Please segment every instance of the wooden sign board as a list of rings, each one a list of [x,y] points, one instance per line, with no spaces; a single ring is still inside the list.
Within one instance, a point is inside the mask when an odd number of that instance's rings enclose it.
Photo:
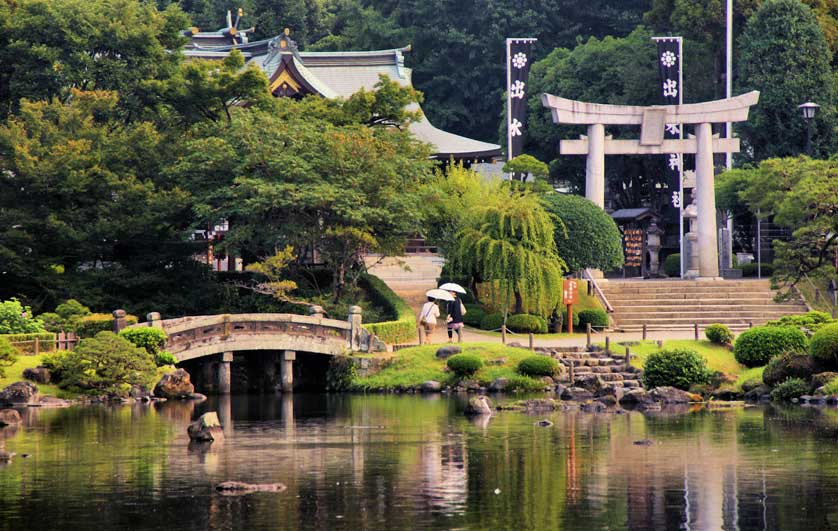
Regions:
[[[563,290],[562,303],[566,305],[569,304],[574,304],[578,303],[578,280],[574,279],[565,279],[563,285]]]
[[[625,267],[641,267],[643,260],[643,230],[635,228],[628,228],[624,230],[624,243]]]

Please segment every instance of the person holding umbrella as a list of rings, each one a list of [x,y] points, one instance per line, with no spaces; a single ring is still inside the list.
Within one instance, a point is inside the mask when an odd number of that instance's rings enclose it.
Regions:
[[[432,335],[437,323],[437,319],[440,315],[440,312],[434,297],[428,295],[427,301],[422,307],[419,318],[419,324],[424,330],[426,343],[431,343]]]
[[[449,343],[453,342],[453,333],[456,332],[458,337],[458,343],[462,343],[462,331],[464,327],[463,317],[466,312],[465,308],[461,301],[456,294],[461,293],[466,293],[465,289],[454,283],[447,283],[442,285],[439,289],[448,291],[452,299],[447,302],[447,319]]]

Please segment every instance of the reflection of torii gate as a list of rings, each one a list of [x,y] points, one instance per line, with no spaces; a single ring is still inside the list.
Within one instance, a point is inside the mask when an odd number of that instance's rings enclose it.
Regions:
[[[713,153],[739,152],[740,146],[739,139],[713,138],[711,123],[738,122],[747,120],[749,108],[757,103],[760,92],[754,91],[733,98],[693,104],[643,107],[588,103],[566,99],[548,94],[542,94],[542,104],[551,110],[554,124],[588,125],[588,136],[580,140],[561,140],[560,153],[564,155],[587,155],[586,174],[586,197],[598,205],[604,208],[605,174],[605,155],[678,154],[696,154],[696,175],[699,276],[706,278],[719,277],[718,251],[717,244]],[[641,140],[615,140],[605,136],[604,125],[641,125]],[[666,124],[695,124],[695,138],[681,139],[663,139]]]

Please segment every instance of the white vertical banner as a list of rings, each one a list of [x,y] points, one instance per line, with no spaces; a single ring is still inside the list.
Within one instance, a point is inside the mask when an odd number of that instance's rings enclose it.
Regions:
[[[522,153],[525,140],[527,121],[527,97],[528,75],[532,61],[531,56],[532,45],[538,39],[532,38],[506,38],[507,69],[507,161]]]

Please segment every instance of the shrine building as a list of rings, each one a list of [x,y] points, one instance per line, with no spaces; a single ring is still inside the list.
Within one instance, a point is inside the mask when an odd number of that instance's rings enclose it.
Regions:
[[[361,89],[372,91],[382,74],[405,86],[412,86],[411,69],[404,66],[404,53],[410,52],[410,46],[396,49],[369,51],[313,52],[299,51],[288,30],[282,35],[260,41],[248,42],[247,33],[253,30],[239,30],[228,15],[227,27],[211,32],[200,32],[194,29],[185,33],[191,40],[184,50],[185,57],[197,59],[222,59],[235,49],[243,53],[247,65],[256,64],[269,78],[271,92],[274,96],[299,98],[309,95],[317,95],[327,98],[347,98]],[[408,127],[417,139],[433,146],[433,158],[443,161],[490,162],[500,155],[500,146],[454,134],[435,127],[422,112],[422,118]]]

